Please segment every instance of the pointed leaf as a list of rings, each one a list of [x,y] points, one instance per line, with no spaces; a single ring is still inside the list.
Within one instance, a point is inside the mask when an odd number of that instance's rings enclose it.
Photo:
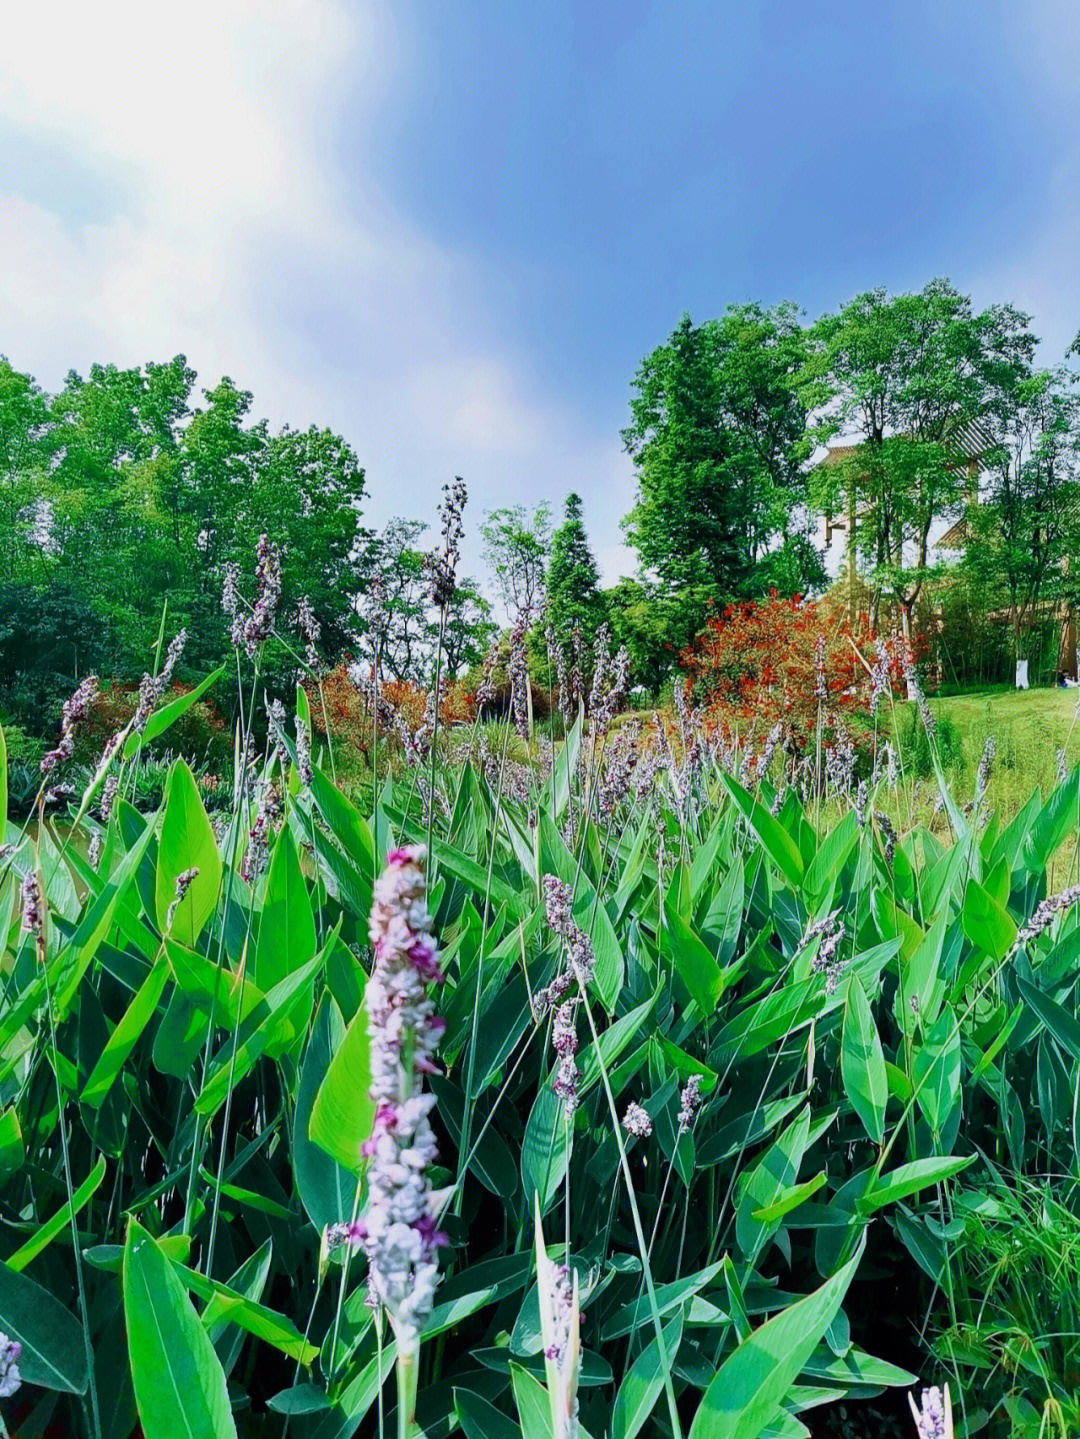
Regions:
[[[841,1071],[845,1091],[871,1140],[879,1145],[883,1142],[885,1113],[888,1095],[884,1053],[865,992],[856,974],[852,973],[848,980],[841,1050]]]
[[[130,1221],[124,1255],[123,1274],[124,1309],[132,1375],[139,1415],[146,1439],[236,1439],[224,1372],[207,1334],[171,1264],[150,1235],[135,1222]]]
[[[865,1239],[861,1239],[854,1257],[819,1289],[791,1305],[755,1330],[725,1361],[707,1389],[692,1423],[689,1439],[757,1439],[781,1417],[782,1404],[799,1372],[836,1316],[862,1256]]]

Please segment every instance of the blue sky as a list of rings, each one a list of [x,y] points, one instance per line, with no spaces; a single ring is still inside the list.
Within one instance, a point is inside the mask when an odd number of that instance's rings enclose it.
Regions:
[[[1080,325],[1080,7],[1066,3],[684,4],[332,3],[328,0],[80,6],[73,0],[48,0],[8,17],[0,72],[0,350],[48,386],[97,359],[131,364],[184,351],[207,385],[226,372],[255,393],[255,410],[277,422],[329,424],[351,439],[369,475],[368,521],[433,513],[442,480],[459,471],[470,484],[468,566],[479,569],[475,524],[489,506],[583,493],[588,525],[608,579],[632,568],[617,523],[633,499],[633,474],[619,444],[633,370],[685,310],[702,319],[741,299],[797,300],[812,317],[873,284],[905,289],[947,273],[980,304],[1008,299],[1032,310],[1047,360],[1057,359]]]

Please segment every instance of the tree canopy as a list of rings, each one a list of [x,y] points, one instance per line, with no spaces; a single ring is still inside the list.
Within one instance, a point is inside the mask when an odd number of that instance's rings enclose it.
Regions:
[[[573,492],[566,497],[563,520],[552,535],[547,575],[545,623],[553,632],[561,646],[568,644],[573,626],[578,626],[586,643],[591,644],[604,617],[604,603],[599,590],[599,573],[584,526],[581,497]]]

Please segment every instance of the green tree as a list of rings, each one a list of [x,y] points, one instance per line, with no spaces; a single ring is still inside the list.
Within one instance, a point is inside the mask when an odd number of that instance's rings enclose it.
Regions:
[[[1064,599],[1075,604],[1078,581],[1075,566],[1080,550],[1080,396],[1070,389],[1066,371],[1046,369],[1024,374],[996,388],[986,422],[995,443],[985,458],[986,472],[984,490],[966,512],[967,542],[963,564],[988,596],[1000,596],[1008,610],[1016,657],[1022,657],[1025,632],[1045,602]]]
[[[588,540],[582,516],[582,502],[579,495],[572,493],[566,498],[563,521],[553,533],[547,572],[545,625],[550,626],[560,644],[566,646],[574,623],[579,626],[586,643],[591,644],[604,617],[604,604],[598,588],[599,573]]]
[[[459,582],[447,607],[443,641],[443,671],[451,678],[459,677],[463,670],[479,664],[485,656],[491,639],[497,628],[491,617],[491,606],[480,590],[478,583],[470,578],[463,578]],[[431,626],[432,652],[438,640],[438,619],[433,617]]]
[[[826,513],[847,509],[852,548],[866,563],[874,590],[873,623],[883,598],[896,601],[905,635],[911,636],[913,610],[933,570],[931,537],[936,523],[959,515],[970,489],[992,391],[1028,365],[1034,344],[1026,316],[1006,305],[975,313],[969,299],[940,278],[917,293],[891,296],[881,289],[863,294],[814,326],[803,394],[807,403],[825,408],[827,417],[817,428],[817,437],[824,440],[839,432],[850,434],[855,442],[841,464],[820,466],[813,475],[812,498]]]
[[[301,595],[308,598],[322,631],[321,646],[333,657],[349,646],[355,629],[354,598],[362,581],[361,546],[367,536],[361,524],[361,507],[365,494],[365,475],[350,444],[327,429],[294,430],[287,427],[277,434],[268,436],[259,452],[250,499],[251,512],[236,538],[251,553],[260,532],[271,534],[282,546],[283,595],[288,619],[294,614]]]
[[[631,657],[631,668],[634,679],[656,693],[676,670],[680,656],[701,629],[713,607],[713,588],[707,581],[701,567],[696,574],[690,566],[686,583],[677,588],[666,588],[654,582],[625,577],[602,594],[615,646],[625,645]]]
[[[45,555],[41,543],[34,542],[44,518],[42,510],[48,464],[47,426],[48,418],[48,399],[29,375],[17,371],[0,355],[0,540],[0,575],[12,582],[25,576],[44,563]]]
[[[484,559],[492,573],[499,595],[508,610],[515,616],[523,614],[536,618],[545,591],[547,563],[551,540],[551,508],[547,501],[542,501],[531,512],[523,505],[500,508],[487,513],[481,527]]]
[[[186,417],[193,374],[182,355],[164,364],[126,370],[94,364],[85,378],[70,371],[61,390],[51,401],[46,444],[52,460],[42,490],[42,543],[50,559],[51,577],[76,589],[109,620],[121,651],[129,653],[133,671],[143,664],[159,623],[163,596],[182,594],[188,578],[171,531],[169,507],[179,461],[178,437]]]
[[[339,436],[317,428],[270,433],[265,422],[251,420],[252,396],[226,377],[192,404],[195,373],[183,357],[131,370],[95,364],[85,377],[72,371],[52,399],[4,362],[0,367],[0,576],[58,586],[82,598],[114,638],[119,674],[141,674],[168,598],[172,627],[190,630],[184,665],[205,671],[223,655],[227,642],[219,601],[224,565],[236,562],[245,578],[252,574],[255,543],[264,530],[279,544],[283,559],[283,590],[278,626],[290,627],[300,598],[307,595],[321,627],[323,652],[332,659],[350,644],[353,632],[353,599],[361,577],[363,474],[352,448]],[[267,664],[287,668],[295,664],[283,647],[267,654]]]
[[[716,600],[757,593],[779,578],[794,577],[803,589],[802,563],[815,558],[807,543],[803,464],[811,448],[800,386],[806,358],[806,338],[793,305],[729,307],[722,318],[696,326],[685,314],[666,343],[647,355],[635,376],[631,423],[623,432],[623,441],[636,466],[639,486],[636,504],[623,523],[630,544],[637,550],[643,574],[656,576],[660,594],[669,599],[703,583]],[[758,570],[765,557],[787,548],[785,562]]]
[[[397,517],[388,522],[382,531],[369,539],[363,559],[365,577],[364,590],[378,582],[386,612],[386,632],[380,662],[386,674],[399,681],[422,681],[426,676],[432,649],[431,608],[425,550],[419,544],[427,526],[424,522]]]

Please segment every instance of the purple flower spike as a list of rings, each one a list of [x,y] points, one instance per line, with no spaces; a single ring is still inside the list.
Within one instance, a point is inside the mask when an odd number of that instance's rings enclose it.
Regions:
[[[437,948],[427,908],[423,848],[396,848],[387,856],[387,865],[375,885],[369,930],[375,961],[365,992],[371,1055],[371,1099],[375,1101],[374,1133],[362,1144],[363,1155],[370,1160],[363,1246],[368,1259],[371,1290],[377,1303],[384,1307],[402,1351],[415,1351],[432,1304],[439,1273],[434,1251],[448,1241],[436,1227],[429,1171],[438,1155],[429,1116],[436,1099],[423,1089],[423,1075],[438,1072],[432,1059],[446,1024],[435,1015],[426,986],[441,979]]]

